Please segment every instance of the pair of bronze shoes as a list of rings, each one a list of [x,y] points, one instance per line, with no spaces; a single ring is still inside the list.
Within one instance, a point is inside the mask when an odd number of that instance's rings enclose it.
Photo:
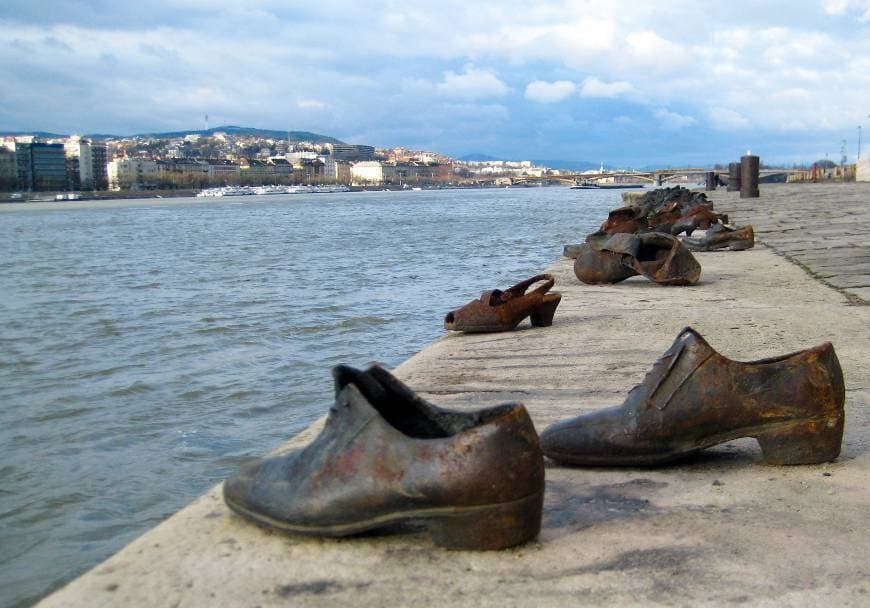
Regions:
[[[728,249],[734,251],[746,250],[754,247],[754,231],[751,225],[737,228],[721,224],[714,224],[708,228],[703,238],[683,238],[682,242],[685,247],[691,251],[711,251],[723,249]]]
[[[307,447],[254,462],[224,483],[224,500],[232,510],[259,523],[298,535],[347,536],[374,530],[420,528],[429,531],[437,545],[455,549],[492,550],[507,548],[534,539],[540,531],[545,480],[543,456],[568,464],[598,466],[639,466],[666,463],[710,446],[741,437],[756,437],[768,464],[813,464],[833,460],[839,455],[843,432],[845,391],[839,363],[831,343],[784,356],[744,363],[730,360],[714,351],[698,333],[687,327],[621,405],[550,425],[539,437],[523,404],[510,404],[467,412],[449,411],[426,402],[380,366],[361,371],[342,366],[333,369],[337,397],[320,434]]]
[[[611,235],[589,235],[585,244],[565,246],[564,255],[575,258],[574,272],[579,280],[588,284],[618,283],[630,277],[640,275],[658,284],[665,285],[692,285],[698,282],[702,267],[687,248],[675,237],[664,233],[650,232],[634,234],[623,233]]]
[[[336,397],[320,435],[301,450],[266,458],[242,468],[237,475],[224,482],[224,500],[232,510],[259,523],[295,534],[337,537],[384,529],[422,528],[430,532],[436,544],[453,549],[499,550],[536,538],[540,529],[544,490],[544,462],[537,433],[523,405],[508,404],[470,412],[450,411],[426,402],[380,366],[375,365],[363,372],[342,365],[333,369]]]
[[[552,325],[554,315],[562,297],[560,293],[548,291],[556,284],[552,274],[538,274],[503,291],[497,289],[483,292],[479,299],[473,300],[464,306],[447,314],[444,320],[445,329],[470,333],[500,332],[512,330],[528,316],[533,327],[548,327]],[[528,289],[536,283],[542,284],[532,290]]]

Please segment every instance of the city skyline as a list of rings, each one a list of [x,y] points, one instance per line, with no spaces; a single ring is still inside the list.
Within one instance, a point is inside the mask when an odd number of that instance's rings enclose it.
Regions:
[[[843,139],[850,162],[856,157],[858,128],[870,113],[870,0],[740,3],[715,12],[697,2],[673,1],[638,7],[633,2],[441,3],[436,7],[382,1],[363,6],[334,0],[300,7],[272,1],[250,3],[161,0],[147,5],[90,0],[60,5],[12,0],[0,7],[0,72],[4,101],[0,106],[0,130],[117,133],[202,129],[206,113],[212,125],[233,124],[264,128],[314,131],[352,143],[434,150],[458,158],[475,152],[496,157],[582,160],[621,165],[684,163],[704,165],[738,157],[749,149],[771,163],[805,162],[827,157],[839,161]]]

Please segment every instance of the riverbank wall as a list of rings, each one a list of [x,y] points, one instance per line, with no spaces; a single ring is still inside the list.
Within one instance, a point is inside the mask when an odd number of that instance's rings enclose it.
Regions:
[[[750,251],[696,254],[703,267],[700,284],[689,288],[661,287],[636,277],[612,286],[583,286],[573,276],[571,260],[561,258],[550,267],[564,296],[552,327],[533,330],[525,321],[517,331],[501,334],[444,336],[398,367],[394,372],[427,400],[460,410],[513,401],[525,402],[538,429],[562,419],[619,403],[685,325],[695,327],[721,354],[740,361],[774,356],[832,341],[842,362],[846,384],[846,428],[842,454],[834,463],[782,468],[764,465],[756,442],[748,438],[712,448],[688,460],[657,468],[571,468],[548,464],[543,531],[535,542],[501,552],[450,552],[434,547],[425,535],[383,536],[334,540],[294,537],[263,530],[232,514],[222,502],[219,486],[39,604],[43,606],[343,606],[426,605],[449,606],[749,605],[764,606],[866,605],[870,584],[867,506],[870,501],[870,311],[864,286],[870,260],[863,237],[870,227],[870,184],[763,185],[760,199],[738,199],[736,193],[713,192],[717,212],[727,212],[735,224],[755,224],[759,244]],[[321,428],[322,419],[280,448],[291,449],[308,443]]]

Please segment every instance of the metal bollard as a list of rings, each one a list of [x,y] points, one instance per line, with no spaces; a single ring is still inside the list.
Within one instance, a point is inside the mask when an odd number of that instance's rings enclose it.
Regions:
[[[759,156],[749,155],[741,156],[741,177],[740,198],[755,198],[759,197],[759,189],[758,185],[759,179]]]
[[[709,171],[705,173],[705,191],[713,191],[716,189],[717,181],[715,172]]]
[[[729,164],[729,176],[727,188],[727,192],[740,191],[741,187],[741,163],[733,162]]]

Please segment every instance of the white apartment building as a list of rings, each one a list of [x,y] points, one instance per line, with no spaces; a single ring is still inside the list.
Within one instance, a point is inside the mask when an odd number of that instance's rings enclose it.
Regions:
[[[156,161],[151,159],[131,157],[133,158],[118,158],[108,164],[108,174],[110,189],[115,190],[127,189],[132,190],[155,189],[158,183],[158,166]]]
[[[284,155],[284,158],[294,166],[301,167],[304,161],[312,161],[318,159],[321,155],[312,151],[296,151],[294,152],[289,152]]]
[[[96,142],[77,136],[72,136],[64,142],[64,149],[68,162],[68,173],[72,173],[70,186],[76,189],[97,190],[105,189],[107,185],[107,145],[102,142]]]
[[[351,164],[351,179],[352,185],[358,186],[371,185],[380,185],[395,175],[395,167],[389,165],[385,165],[378,161],[361,161]]]

